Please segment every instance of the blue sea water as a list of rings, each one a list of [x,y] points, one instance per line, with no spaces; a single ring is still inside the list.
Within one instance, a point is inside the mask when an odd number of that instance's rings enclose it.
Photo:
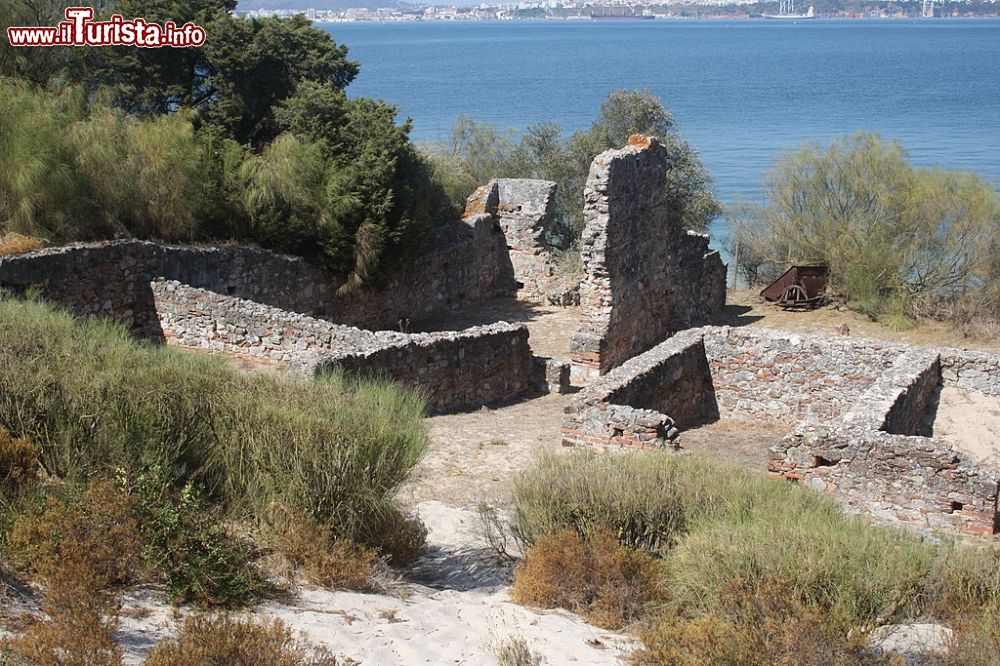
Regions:
[[[713,176],[718,194],[728,204],[739,198],[760,199],[763,178],[779,154],[809,139],[823,140],[868,129],[902,142],[916,163],[975,171],[1000,188],[1000,20],[824,21],[795,22],[743,21],[485,22],[481,23],[337,24],[326,26],[336,41],[346,44],[362,69],[348,94],[384,98],[413,120],[413,139],[432,142],[445,136],[460,113],[504,127],[522,129],[537,122],[554,121],[568,131],[588,126],[610,89],[648,87],[675,116],[680,133],[695,145]],[[727,225],[723,218],[711,231],[716,240],[723,240]]]

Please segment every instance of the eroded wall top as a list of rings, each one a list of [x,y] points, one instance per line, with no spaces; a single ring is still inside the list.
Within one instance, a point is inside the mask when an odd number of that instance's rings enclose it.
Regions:
[[[634,135],[624,149],[606,151],[593,160],[584,193],[584,228],[580,246],[586,273],[581,288],[581,303],[585,309],[580,328],[572,340],[571,350],[574,363],[597,369],[602,374],[679,330],[709,322],[711,315],[725,304],[725,267],[716,251],[709,251],[707,236],[686,232],[681,226],[679,213],[668,209],[669,152],[656,138]]]

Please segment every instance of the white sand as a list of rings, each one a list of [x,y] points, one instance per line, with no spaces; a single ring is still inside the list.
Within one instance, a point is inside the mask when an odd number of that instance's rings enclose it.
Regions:
[[[428,553],[415,567],[412,578],[420,582],[403,582],[389,594],[368,594],[305,588],[293,603],[269,603],[252,611],[254,617],[278,617],[311,642],[325,647],[335,654],[373,665],[460,664],[496,664],[495,645],[514,636],[522,639],[549,664],[619,664],[639,645],[633,638],[591,626],[578,617],[565,611],[537,611],[513,604],[507,595],[509,571],[481,541],[477,514],[433,501],[421,503],[416,510],[428,528]],[[120,630],[129,663],[138,663],[153,644],[172,635],[179,615],[148,591],[129,594]]]
[[[992,465],[1000,465],[1000,397],[965,390],[949,386],[942,389],[933,431],[935,437],[951,442],[956,449],[964,453],[977,462],[986,462]]]

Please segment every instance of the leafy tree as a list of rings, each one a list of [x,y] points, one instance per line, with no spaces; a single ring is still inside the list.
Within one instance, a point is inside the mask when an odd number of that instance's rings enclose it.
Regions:
[[[693,148],[676,134],[673,119],[658,99],[646,90],[628,91],[615,89],[601,105],[599,116],[589,129],[577,131],[565,139],[557,125],[546,123],[530,127],[516,141],[512,133],[501,133],[496,128],[461,117],[455,122],[450,140],[434,150],[435,173],[455,199],[463,199],[476,186],[493,177],[517,177],[549,179],[557,182],[557,205],[560,230],[568,242],[576,241],[582,229],[582,192],[594,157],[605,150],[625,146],[630,135],[640,133],[657,136],[668,149],[670,163],[667,194],[670,208],[686,228],[704,231],[712,219],[721,213],[722,207],[712,192],[710,176]]]
[[[834,283],[857,309],[904,327],[908,316],[933,313],[941,304],[996,290],[1000,260],[1000,198],[991,185],[971,173],[912,167],[905,151],[899,143],[888,143],[871,133],[833,141],[826,148],[811,142],[784,157],[767,179],[767,202],[760,206],[745,206],[734,224],[734,238],[739,242],[743,275],[772,276],[790,263],[824,263],[830,265]]]

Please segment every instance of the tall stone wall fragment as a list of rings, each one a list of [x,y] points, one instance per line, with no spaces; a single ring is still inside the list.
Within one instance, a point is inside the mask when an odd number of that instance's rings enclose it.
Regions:
[[[670,211],[667,201],[669,158],[666,148],[654,138],[635,135],[624,149],[606,151],[593,160],[584,193],[585,227],[580,244],[586,274],[581,285],[581,303],[585,309],[580,326],[571,343],[572,362],[605,373],[679,330],[706,323],[725,302],[725,267],[716,251],[709,250],[707,237],[684,231],[676,211]]]

